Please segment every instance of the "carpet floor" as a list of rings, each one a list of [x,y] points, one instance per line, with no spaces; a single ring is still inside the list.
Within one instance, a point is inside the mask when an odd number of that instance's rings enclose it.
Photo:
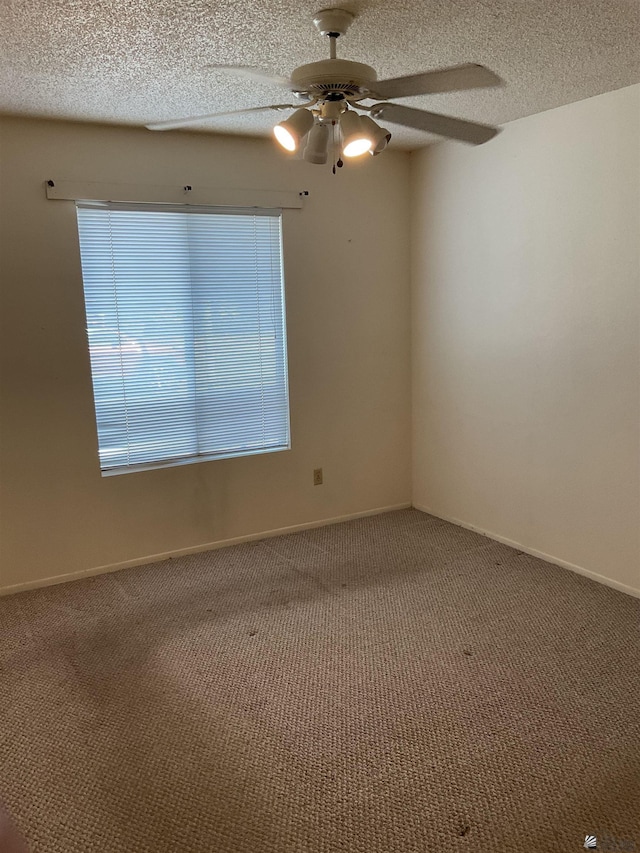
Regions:
[[[587,833],[598,836],[598,849],[640,850],[640,601],[415,510],[406,510],[186,557],[0,599],[0,796],[34,853],[530,853],[568,853],[582,849]]]

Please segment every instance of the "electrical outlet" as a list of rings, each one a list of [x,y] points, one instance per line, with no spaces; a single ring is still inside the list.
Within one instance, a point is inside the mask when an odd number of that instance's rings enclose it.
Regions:
[[[323,485],[323,473],[322,468],[318,469],[314,469],[313,474],[313,481],[314,485]]]

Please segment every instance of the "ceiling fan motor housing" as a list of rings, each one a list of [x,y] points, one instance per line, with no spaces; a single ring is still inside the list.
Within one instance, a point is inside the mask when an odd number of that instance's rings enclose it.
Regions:
[[[304,92],[321,99],[330,93],[342,93],[344,97],[362,96],[368,92],[377,79],[376,71],[366,64],[340,59],[329,59],[303,65],[295,69],[291,76],[292,88],[296,91]]]
[[[318,11],[314,17],[314,24],[319,32],[325,36],[336,36],[344,35],[356,16],[349,11],[337,8],[329,8]]]

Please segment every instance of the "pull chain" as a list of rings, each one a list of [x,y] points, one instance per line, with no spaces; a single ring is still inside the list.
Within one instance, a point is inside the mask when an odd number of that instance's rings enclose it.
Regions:
[[[336,142],[335,138],[336,134],[336,122],[332,120],[332,153],[333,163],[332,172],[335,176],[336,172]]]

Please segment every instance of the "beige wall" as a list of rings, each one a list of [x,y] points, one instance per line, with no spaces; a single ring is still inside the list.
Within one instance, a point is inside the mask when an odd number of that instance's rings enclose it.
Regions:
[[[1,225],[2,323],[1,544],[0,589],[256,533],[410,502],[409,247],[409,156],[394,152],[333,176],[329,169],[286,159],[268,141],[190,134],[154,134],[143,130],[11,119],[1,121]],[[42,182],[51,177],[65,180],[310,191],[304,210],[285,212],[284,235],[293,450],[286,452],[103,478],[99,473],[74,203],[46,200]],[[312,470],[323,466],[324,486],[312,486]]]
[[[626,588],[640,590],[640,328],[640,87],[635,86],[514,122],[494,141],[476,150],[446,143],[412,155],[413,337],[414,504],[606,578]]]
[[[392,152],[333,177],[328,170],[283,158],[268,141],[11,119],[0,121],[1,424],[0,445],[0,589],[268,531],[404,504],[410,500],[409,227],[411,216],[413,285],[413,503],[630,588],[640,590],[640,87],[633,87],[509,124],[499,138],[477,150],[446,143],[412,155]],[[99,477],[74,204],[46,200],[42,182],[46,179],[311,191],[304,210],[284,213],[293,451],[105,478]],[[324,467],[325,485],[312,487],[312,468]]]

